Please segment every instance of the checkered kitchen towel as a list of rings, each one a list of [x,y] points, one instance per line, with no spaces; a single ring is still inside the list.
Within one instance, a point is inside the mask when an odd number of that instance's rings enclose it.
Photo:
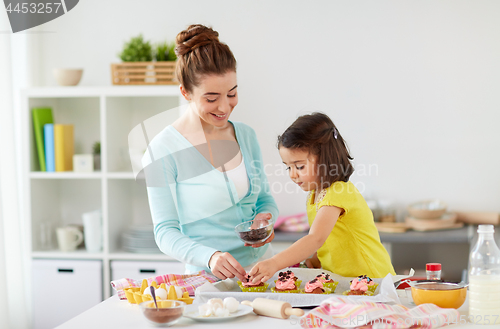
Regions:
[[[152,277],[147,279],[149,286],[154,280],[159,285],[164,282],[167,286],[171,285],[180,286],[183,291],[187,291],[190,296],[194,296],[195,289],[207,282],[213,283],[219,281],[219,279],[211,274],[207,273],[204,271],[197,272],[199,273],[186,275],[176,274],[169,274]],[[142,280],[135,280],[127,278],[123,278],[115,281],[111,281],[111,285],[118,293],[119,299],[126,299],[124,289],[132,287],[141,287]]]
[[[411,309],[401,305],[392,305],[362,301],[357,301],[340,297],[331,297],[309,313],[300,318],[300,323],[303,328],[346,328],[379,329],[428,329],[437,328],[442,326],[459,322],[460,318],[459,312],[455,309],[442,309],[433,304],[423,304]]]

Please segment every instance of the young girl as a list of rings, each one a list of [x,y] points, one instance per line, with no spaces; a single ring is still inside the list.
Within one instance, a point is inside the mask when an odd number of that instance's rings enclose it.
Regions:
[[[314,254],[311,258],[305,260],[308,267],[320,267],[345,277],[355,277],[363,274],[373,278],[385,277],[388,273],[395,274],[389,255],[381,243],[379,235],[374,223],[372,213],[361,194],[349,179],[354,170],[350,161],[352,159],[342,137],[328,116],[320,112],[299,117],[278,139],[278,147],[280,155],[289,172],[289,177],[305,191],[310,191],[307,200],[307,211],[310,228],[308,235],[296,241],[293,245],[269,259],[256,264],[249,273],[253,278],[253,282],[267,281],[279,270],[297,263]]]

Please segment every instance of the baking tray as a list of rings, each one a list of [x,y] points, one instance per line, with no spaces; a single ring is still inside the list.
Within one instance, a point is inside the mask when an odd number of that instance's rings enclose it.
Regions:
[[[274,280],[278,280],[278,271],[271,279],[267,281],[270,284],[266,292],[242,292],[237,284],[238,279],[226,279],[213,284],[208,283],[197,288],[195,292],[195,303],[205,303],[212,298],[219,298],[234,297],[239,301],[248,300],[252,301],[256,298],[265,298],[283,301],[290,303],[294,307],[311,307],[320,305],[325,300],[334,296],[343,296],[342,293],[349,289],[350,282],[354,277],[343,277],[322,269],[290,268],[286,268],[279,272],[292,270],[297,278],[302,281],[301,288],[304,288],[307,281],[311,280],[323,272],[331,275],[332,279],[339,282],[335,292],[331,294],[280,293],[272,293],[269,288],[274,287]],[[348,296],[348,298],[357,299],[365,299],[374,302],[394,302],[399,303],[399,299],[393,283],[409,276],[393,276],[389,274],[384,278],[373,278],[374,281],[379,284],[374,296]]]

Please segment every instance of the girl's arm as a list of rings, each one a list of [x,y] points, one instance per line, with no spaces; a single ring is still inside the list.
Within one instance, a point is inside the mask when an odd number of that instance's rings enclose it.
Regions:
[[[307,258],[321,247],[327,239],[343,210],[343,209],[333,206],[322,206],[318,212],[308,234],[294,243],[288,248],[269,259],[256,264],[249,273],[253,278],[254,283],[267,281],[279,270],[297,263]]]

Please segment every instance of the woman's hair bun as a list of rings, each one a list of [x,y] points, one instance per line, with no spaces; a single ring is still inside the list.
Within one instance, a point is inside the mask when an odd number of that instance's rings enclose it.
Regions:
[[[177,56],[182,56],[200,47],[204,46],[213,42],[218,44],[219,40],[219,33],[211,28],[205,26],[200,24],[193,24],[195,25],[190,25],[187,29],[179,33],[176,38],[176,45],[175,52]]]
[[[175,51],[177,58],[175,75],[177,80],[188,92],[192,92],[194,87],[199,85],[201,78],[205,75],[222,75],[229,71],[236,72],[236,61],[231,51],[227,45],[219,41],[219,33],[211,28],[198,24],[191,25],[185,30],[179,33],[176,38],[176,46]]]

